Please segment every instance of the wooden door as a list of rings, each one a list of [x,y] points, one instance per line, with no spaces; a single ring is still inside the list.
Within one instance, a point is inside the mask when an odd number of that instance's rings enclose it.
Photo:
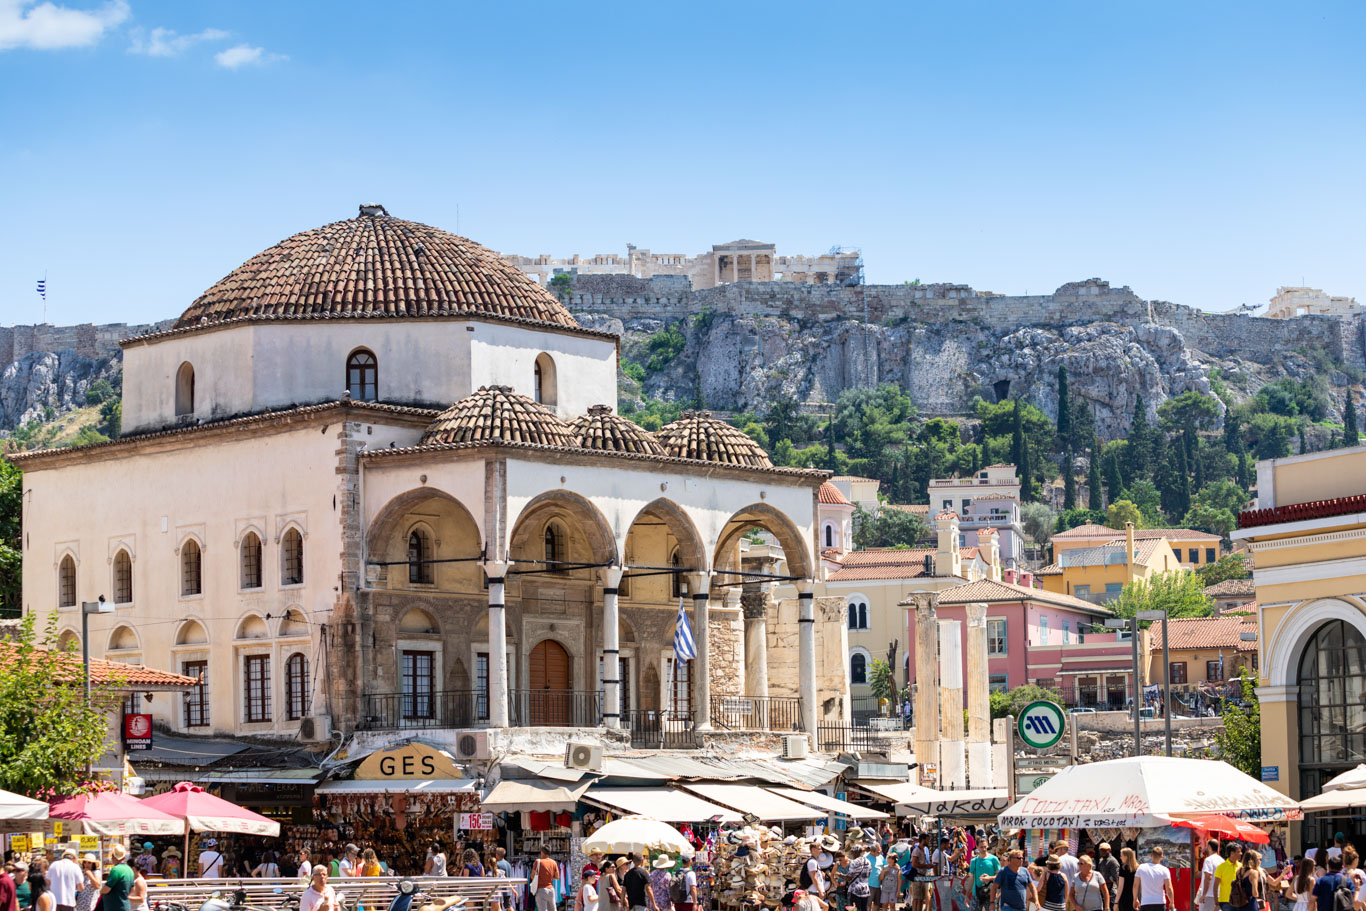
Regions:
[[[534,647],[530,655],[529,678],[529,714],[532,726],[563,726],[570,724],[572,694],[570,690],[570,659],[565,649],[558,643],[552,640],[545,640]]]

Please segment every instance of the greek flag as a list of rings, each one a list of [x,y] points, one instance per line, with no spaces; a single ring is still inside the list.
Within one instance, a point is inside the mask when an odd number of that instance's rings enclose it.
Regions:
[[[45,302],[46,298],[46,279],[37,280],[37,291]]]
[[[673,644],[674,652],[677,659],[681,661],[688,661],[696,658],[696,648],[684,604],[684,599],[680,597]]]

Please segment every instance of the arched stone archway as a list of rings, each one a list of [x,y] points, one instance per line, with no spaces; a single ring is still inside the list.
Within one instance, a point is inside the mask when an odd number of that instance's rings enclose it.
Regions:
[[[620,562],[614,535],[602,512],[585,497],[568,491],[556,490],[540,494],[525,505],[512,523],[508,543],[508,555],[510,560],[531,565],[547,565],[545,529],[548,523],[559,522],[567,536],[566,547],[559,562],[572,563],[599,563]]]
[[[808,542],[802,533],[787,515],[765,503],[755,503],[736,511],[725,524],[713,551],[713,566],[716,571],[738,570],[738,542],[752,528],[760,528],[774,536],[782,548],[789,575],[804,579],[814,579],[814,566]]]
[[[630,565],[641,567],[679,567],[680,573],[705,572],[711,567],[707,548],[692,519],[677,503],[663,497],[648,504],[640,510],[628,528],[622,542],[622,549]],[[632,579],[628,593],[623,593],[623,598],[632,604],[673,607],[680,592],[675,576],[656,569],[640,569],[638,578]]]
[[[483,582],[479,559],[483,552],[482,536],[478,521],[461,501],[439,489],[423,487],[408,491],[393,498],[380,509],[366,531],[366,576],[377,586],[392,589],[423,589],[443,591],[475,591]]]

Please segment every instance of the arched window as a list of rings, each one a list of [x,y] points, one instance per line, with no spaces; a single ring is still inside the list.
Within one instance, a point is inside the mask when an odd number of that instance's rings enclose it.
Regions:
[[[309,684],[309,672],[307,658],[301,653],[295,653],[287,659],[285,667],[286,709],[288,720],[298,720],[304,717],[308,708]]]
[[[861,653],[854,653],[850,659],[850,683],[855,685],[867,683],[867,661],[865,656]]]
[[[347,363],[347,388],[351,399],[363,401],[377,401],[377,362],[375,357],[369,350],[359,349],[349,356]]]
[[[408,541],[408,583],[425,584],[432,584],[433,578],[432,551],[429,537],[423,529],[417,528],[410,533]]]
[[[199,544],[191,537],[185,541],[181,548],[181,570],[182,580],[181,595],[198,595],[202,593],[202,568],[201,549]]]
[[[258,589],[263,586],[262,569],[262,545],[260,537],[254,532],[248,531],[242,539],[240,550],[241,572],[241,589]]]
[[[536,402],[549,407],[553,407],[557,404],[556,369],[553,359],[547,354],[543,352],[537,356],[534,366],[533,385],[533,397]]]
[[[59,564],[59,576],[58,580],[59,598],[59,607],[74,607],[76,603],[76,571],[74,559],[68,554],[62,558]]]
[[[128,552],[121,548],[116,554],[113,561],[113,582],[114,600],[116,604],[130,604],[133,600],[132,563]]]
[[[676,598],[681,598],[684,594],[685,585],[682,573],[677,571],[681,566],[681,561],[679,548],[675,547],[672,552],[670,558],[670,565],[676,569],[671,576],[671,597]]]
[[[293,585],[302,584],[304,578],[303,571],[303,541],[301,533],[295,528],[289,528],[282,537],[281,566],[281,585]]]
[[[834,537],[834,527],[831,525],[825,525],[825,547],[830,548],[835,546]]]
[[[566,559],[565,540],[565,533],[558,523],[550,522],[545,526],[544,537],[544,559],[547,565],[547,569],[554,571],[562,571],[563,567],[559,566]]]
[[[847,602],[847,610],[848,630],[865,630],[869,629],[868,614],[868,606],[866,602],[860,599],[854,599]]]
[[[175,391],[175,416],[192,415],[195,410],[195,374],[193,366],[188,362],[183,362],[177,371]]]

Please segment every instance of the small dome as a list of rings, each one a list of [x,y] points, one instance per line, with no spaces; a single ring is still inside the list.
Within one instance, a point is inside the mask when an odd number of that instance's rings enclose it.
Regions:
[[[563,447],[577,447],[571,427],[545,407],[525,396],[513,392],[509,386],[486,386],[454,403],[434,420],[421,439],[421,445],[494,441],[525,443]]]
[[[714,418],[709,411],[696,412],[688,411],[678,420],[662,428],[656,435],[667,455],[678,457],[753,468],[773,468],[770,459],[759,444],[740,430],[721,420]]]
[[[195,327],[236,319],[340,319],[490,316],[579,328],[568,309],[552,294],[494,252],[474,242],[427,225],[391,217],[380,204],[364,204],[358,217],[333,223],[292,235],[246,261],[207,290],[180,316],[175,328]]]
[[[665,456],[665,450],[658,440],[642,427],[614,413],[608,405],[595,405],[590,407],[587,414],[574,419],[569,425],[579,447],[592,450]]]
[[[823,482],[818,491],[818,500],[819,504],[832,505],[852,506],[850,502],[834,484],[829,481]]]

